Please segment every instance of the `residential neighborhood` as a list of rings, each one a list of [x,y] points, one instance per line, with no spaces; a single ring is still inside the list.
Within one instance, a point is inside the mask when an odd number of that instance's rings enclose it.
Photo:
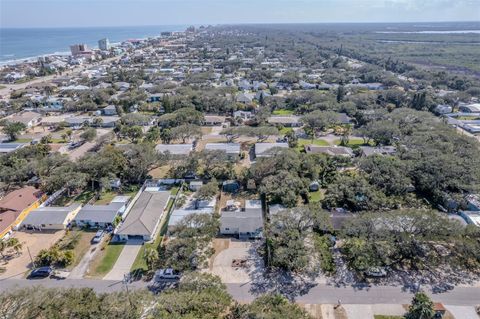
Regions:
[[[92,291],[132,293],[136,301],[154,296],[165,298],[203,280],[218,287],[208,288],[227,301],[208,300],[220,309],[216,314],[188,318],[222,318],[234,304],[242,314],[244,303],[275,302],[276,293],[291,311],[306,315],[287,318],[404,318],[412,298],[431,298],[435,318],[475,319],[480,305],[480,84],[479,78],[426,70],[387,59],[381,63],[363,53],[353,54],[328,32],[249,26],[191,26],[186,31],[165,32],[158,36],[113,43],[100,34],[99,49],[72,42],[70,56],[54,55],[0,68],[0,182],[0,287],[39,285],[46,287],[91,287]],[[183,318],[165,308],[156,318]]]

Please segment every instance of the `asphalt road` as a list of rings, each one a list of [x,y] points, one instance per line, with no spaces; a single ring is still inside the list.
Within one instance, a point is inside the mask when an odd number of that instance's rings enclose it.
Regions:
[[[339,299],[343,304],[409,304],[414,294],[404,290],[400,287],[388,286],[379,286],[361,289],[350,287],[337,287],[325,285],[316,285],[307,294],[294,298],[297,302],[309,304],[320,304],[337,303]],[[470,287],[458,287],[448,292],[439,294],[433,294],[429,293],[433,301],[451,305],[475,306],[480,304],[480,288]],[[227,284],[228,292],[238,301],[249,302],[256,297],[250,293],[251,284]]]
[[[309,304],[336,304],[340,299],[343,304],[406,304],[410,303],[413,295],[412,293],[404,291],[399,287],[385,286],[379,286],[362,289],[358,289],[350,287],[336,287],[324,285],[317,285],[310,290],[307,294],[294,298],[297,302]],[[12,291],[12,289],[30,287],[37,285],[41,285],[45,287],[67,288],[72,287],[90,287],[99,293],[119,291],[125,289],[125,285],[120,281],[81,279],[76,280],[72,279],[59,280],[51,279],[37,279],[33,280],[19,279],[6,279],[0,281],[0,292]],[[448,292],[439,294],[430,294],[434,301],[449,305],[468,306],[480,305],[480,288],[470,287],[458,287]],[[251,286],[248,284],[226,284],[229,293],[238,301],[248,302],[253,300],[256,296],[250,292]],[[146,282],[138,281],[128,285],[129,289],[137,289],[146,288]]]

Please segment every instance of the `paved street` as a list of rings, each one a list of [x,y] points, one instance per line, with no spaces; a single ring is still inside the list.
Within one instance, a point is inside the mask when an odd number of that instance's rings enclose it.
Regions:
[[[311,289],[307,294],[297,297],[296,301],[309,304],[318,304],[337,303],[339,299],[345,304],[409,304],[414,294],[404,291],[400,287],[382,286],[363,289],[357,289],[350,287],[337,287],[320,284]],[[459,287],[449,292],[440,294],[430,294],[434,301],[452,305],[461,305],[472,306],[480,304],[480,288],[474,287]],[[228,291],[236,300],[248,302],[252,300],[256,297],[250,293],[251,284],[227,284]]]
[[[310,290],[308,294],[296,298],[296,301],[306,304],[336,304],[340,298],[342,304],[409,304],[413,295],[411,293],[403,291],[398,287],[374,287],[362,290],[355,289],[350,287],[344,288],[340,288],[324,285],[317,285]],[[17,287],[22,288],[37,285],[42,285],[46,287],[90,287],[94,289],[98,292],[110,292],[123,290],[124,286],[121,281],[115,280],[101,280],[83,279],[79,280],[69,279],[64,280],[42,279],[37,280],[15,279],[5,279],[0,281],[0,292],[9,291]],[[460,287],[446,293],[430,295],[435,302],[441,302],[446,305],[463,306],[474,306],[480,304],[480,288]],[[256,297],[250,293],[250,284],[226,284],[229,292],[237,301],[247,302],[252,300]],[[129,288],[135,289],[147,287],[147,283],[140,281],[129,284]],[[458,312],[463,308],[459,307]]]

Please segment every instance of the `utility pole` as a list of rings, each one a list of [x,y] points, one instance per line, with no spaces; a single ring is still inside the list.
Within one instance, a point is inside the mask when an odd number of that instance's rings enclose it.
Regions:
[[[128,273],[124,274],[123,284],[124,283],[127,294],[127,298],[131,308],[133,309],[133,305],[130,298],[129,290],[128,286],[129,278],[129,274]]]
[[[28,246],[26,246],[29,256],[30,259],[34,269],[36,268],[36,266],[31,254],[30,250]]]

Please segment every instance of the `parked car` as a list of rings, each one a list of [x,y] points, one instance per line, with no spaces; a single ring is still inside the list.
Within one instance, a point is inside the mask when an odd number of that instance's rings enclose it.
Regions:
[[[28,277],[29,278],[44,278],[48,277],[52,274],[53,270],[52,267],[46,266],[47,267],[42,267],[34,269],[30,274]]]
[[[171,268],[166,268],[168,269],[161,269],[156,271],[154,277],[155,281],[157,281],[161,279],[178,279],[180,278],[180,274]]]
[[[66,271],[67,270],[56,269],[52,271],[51,278],[60,279],[65,279],[69,276],[70,272]]]
[[[372,267],[365,271],[365,275],[369,277],[385,277],[387,274],[386,270],[384,268],[378,267]]]
[[[105,233],[103,230],[98,230],[95,235],[92,239],[92,243],[99,243],[102,239]]]
[[[68,144],[68,149],[71,150],[72,150],[81,146],[86,142],[84,141],[79,141],[77,142],[72,142]]]

